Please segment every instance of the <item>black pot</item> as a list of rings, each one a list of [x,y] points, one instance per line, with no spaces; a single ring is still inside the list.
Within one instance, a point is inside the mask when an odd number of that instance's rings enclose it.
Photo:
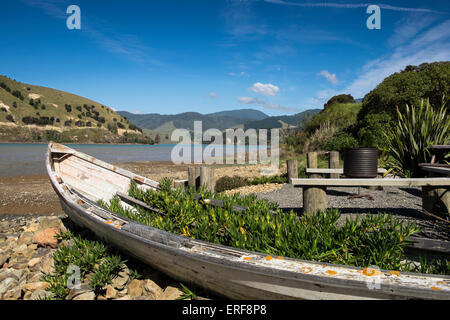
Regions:
[[[349,148],[344,150],[344,176],[352,178],[376,178],[378,169],[378,148]]]

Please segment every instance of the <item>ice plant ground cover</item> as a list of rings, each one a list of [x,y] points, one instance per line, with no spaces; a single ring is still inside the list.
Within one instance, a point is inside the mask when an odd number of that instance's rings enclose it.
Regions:
[[[337,224],[341,213],[336,209],[300,217],[292,211],[287,213],[277,209],[276,205],[265,200],[257,200],[255,196],[238,197],[238,195],[228,196],[220,194],[213,194],[204,190],[196,191],[190,188],[172,190],[170,179],[163,179],[160,185],[162,189],[144,191],[138,188],[135,182],[131,181],[128,195],[166,213],[164,215],[146,210],[138,206],[133,210],[124,208],[116,196],[108,203],[98,201],[103,207],[136,221],[166,231],[209,242],[267,254],[321,262],[363,267],[376,266],[382,269],[450,275],[450,264],[448,260],[412,262],[406,259],[403,248],[409,243],[408,238],[419,231],[415,224],[404,225],[400,220],[388,214],[369,215],[354,220],[348,219],[342,224]],[[200,195],[202,199],[215,199],[223,201],[223,207],[213,206],[206,201],[196,200],[196,195]],[[246,208],[241,211],[232,210],[233,204]]]

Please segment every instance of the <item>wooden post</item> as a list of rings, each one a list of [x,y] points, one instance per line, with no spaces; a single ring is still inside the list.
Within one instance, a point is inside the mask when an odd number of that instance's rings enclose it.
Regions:
[[[200,185],[200,167],[188,167],[188,185],[193,187],[197,190]]]
[[[206,187],[207,190],[211,192],[214,192],[214,169],[209,167],[201,167],[200,170],[200,185],[204,187]]]
[[[450,188],[438,188],[430,186],[423,186],[422,189],[422,207],[427,211],[434,214],[439,214],[446,213],[450,215]],[[431,177],[438,177],[441,175],[431,172],[427,174]]]
[[[290,179],[293,178],[298,178],[298,167],[297,160],[288,160],[287,163],[287,170],[288,180],[290,183]]]
[[[187,186],[188,182],[188,180],[175,180],[173,181],[174,187],[175,188],[185,188]]]
[[[325,210],[327,205],[326,194],[326,187],[315,187],[303,187],[303,214],[307,214],[314,213],[319,210]],[[317,168],[318,164],[316,152],[307,153],[307,168]],[[309,178],[320,178],[323,176],[319,174],[308,174]]]
[[[339,152],[335,151],[331,151],[329,155],[329,168],[332,169],[338,169],[339,167]],[[330,178],[339,178],[340,175],[335,173],[331,173],[330,176]]]

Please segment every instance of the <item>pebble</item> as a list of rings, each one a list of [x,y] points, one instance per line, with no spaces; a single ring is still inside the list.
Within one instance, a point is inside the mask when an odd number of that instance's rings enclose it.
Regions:
[[[60,245],[71,245],[73,241],[52,242],[50,238],[44,241],[35,236],[39,234],[51,233],[47,230],[52,229],[52,237],[57,230],[63,232],[67,230],[62,222],[61,217],[21,217],[16,216],[12,217],[0,217],[0,299],[16,299],[31,300],[51,298],[51,292],[47,291],[50,283],[42,281],[43,276],[54,272],[54,263],[53,254]],[[106,286],[98,296],[86,283],[80,288],[70,290],[69,298],[75,300],[108,300],[112,299],[123,300],[136,300],[175,299],[184,293],[174,286],[162,287],[158,284],[167,282],[168,278],[161,273],[149,268],[147,275],[141,279],[130,280],[130,270],[125,266],[113,280],[111,284]]]
[[[159,298],[159,300],[175,300],[180,297],[184,294],[179,288],[171,286],[168,286]]]
[[[128,286],[128,294],[131,296],[141,296],[143,291],[143,281],[135,279],[133,280],[132,280]]]

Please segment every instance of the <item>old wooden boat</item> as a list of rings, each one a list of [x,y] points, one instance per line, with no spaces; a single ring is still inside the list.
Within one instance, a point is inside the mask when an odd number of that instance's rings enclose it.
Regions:
[[[420,274],[392,272],[385,270],[334,265],[281,257],[269,257],[264,254],[242,250],[187,238],[137,223],[117,214],[104,209],[96,204],[99,199],[108,200],[118,193],[127,193],[130,181],[134,180],[141,189],[158,188],[158,183],[59,144],[49,143],[46,161],[47,171],[53,187],[60,199],[62,207],[71,219],[77,224],[92,231],[100,238],[172,277],[186,283],[194,283],[228,298],[235,299],[415,299],[450,299],[450,277]]]

